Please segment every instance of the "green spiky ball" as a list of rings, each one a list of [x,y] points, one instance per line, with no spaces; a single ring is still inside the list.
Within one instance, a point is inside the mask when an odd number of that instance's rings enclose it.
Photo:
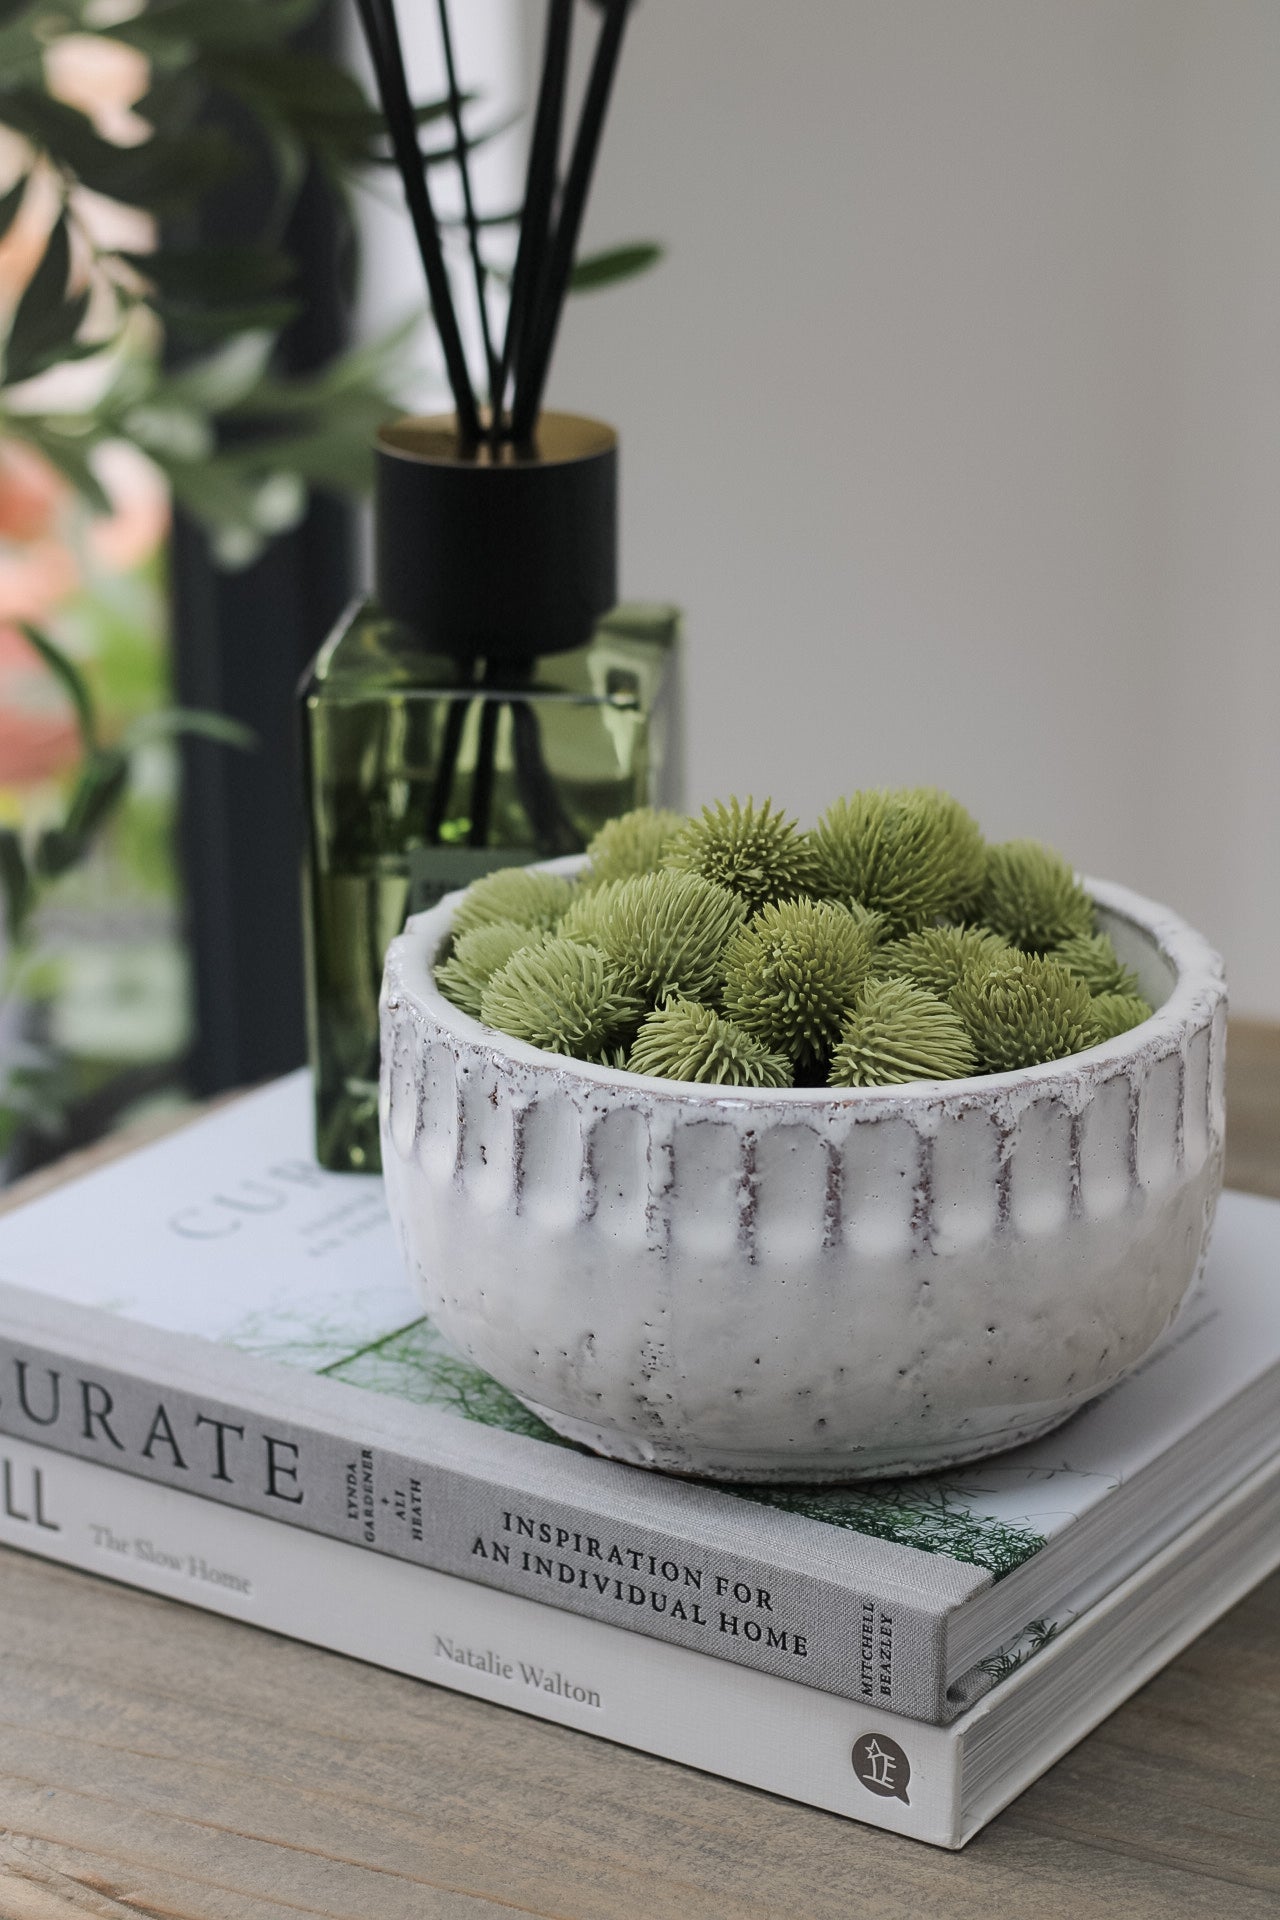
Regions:
[[[591,944],[598,944],[603,930],[607,925],[613,910],[613,906],[623,882],[615,880],[604,882],[593,888],[577,892],[554,930],[561,937],[584,940]]]
[[[783,1055],[768,1051],[762,1043],[711,1009],[688,1001],[677,1001],[650,1013],[642,1023],[627,1064],[632,1072],[674,1080],[745,1087],[783,1087],[792,1083],[792,1063]]]
[[[767,800],[757,807],[751,798],[744,804],[735,799],[704,808],[700,817],[688,820],[665,854],[665,866],[674,870],[696,873],[742,898],[749,915],[770,903],[795,897],[811,890],[816,879],[816,857],[809,837]]]
[[[1152,1016],[1153,1008],[1139,993],[1107,991],[1094,995],[1092,1002],[1092,1012],[1095,1025],[1094,1044],[1118,1037]]]
[[[1121,962],[1108,935],[1099,933],[1075,935],[1050,949],[1046,957],[1063,966],[1086,985],[1093,996],[1103,994],[1138,995],[1140,991],[1136,973]]]
[[[478,925],[458,940],[450,956],[434,968],[437,985],[454,1004],[475,1018],[480,1018],[483,992],[493,974],[519,951],[543,938],[526,927],[507,919]]]
[[[950,1003],[969,1031],[983,1071],[1006,1072],[1061,1058],[1094,1044],[1096,1032],[1092,1001],[1086,986],[1059,965],[1033,954],[1012,951],[967,974],[950,994]]]
[[[506,920],[540,932],[551,932],[573,899],[574,887],[568,878],[527,866],[498,869],[473,883],[462,898],[454,917],[452,929],[455,940],[480,925]]]
[[[838,1040],[870,968],[874,944],[873,929],[834,903],[802,899],[767,906],[730,941],[725,963],[724,1010],[730,1019],[762,1042],[771,1051],[786,1054],[802,1068],[824,1059]]]
[[[953,1009],[934,993],[901,978],[871,980],[861,992],[832,1059],[829,1082],[832,1086],[857,1087],[959,1078],[977,1072],[978,1056],[969,1032]]]
[[[913,789],[923,802],[935,810],[949,843],[949,857],[952,874],[951,898],[946,912],[951,917],[960,921],[972,917],[976,911],[985,878],[986,858],[986,842],[977,821],[954,796],[938,788],[927,787]]]
[[[742,924],[745,910],[738,897],[696,874],[663,870],[622,882],[611,900],[608,917],[601,927],[598,941],[634,994],[649,1007],[671,997],[702,1000],[716,996],[722,983],[725,950],[731,934]]]
[[[587,864],[580,878],[580,888],[592,889],[607,883],[625,880],[659,868],[671,844],[687,825],[686,817],[675,811],[645,807],[634,810],[606,823],[587,847]]]
[[[874,960],[876,975],[902,977],[944,999],[970,969],[985,965],[996,955],[1011,950],[1004,938],[983,928],[968,926],[926,927],[879,947]]]
[[[884,916],[889,935],[906,933],[957,913],[974,884],[975,850],[961,821],[978,830],[957,803],[931,789],[865,789],[836,802],[821,818],[813,838],[818,857],[818,892],[843,903],[856,902]]]
[[[985,924],[1025,951],[1042,953],[1073,937],[1093,933],[1094,906],[1065,860],[1053,850],[1033,840],[1019,839],[988,847],[980,913]]]
[[[481,1016],[486,1024],[532,1046],[590,1061],[611,1061],[640,1017],[643,1008],[618,971],[599,949],[575,940],[548,937],[515,953],[490,979],[482,995]]]

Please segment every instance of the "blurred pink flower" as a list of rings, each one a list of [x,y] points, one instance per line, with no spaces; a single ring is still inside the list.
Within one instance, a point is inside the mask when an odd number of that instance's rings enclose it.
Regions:
[[[21,633],[12,626],[0,625],[0,786],[26,786],[55,777],[76,762],[81,748],[77,726],[69,701]]]
[[[122,42],[93,34],[69,34],[54,40],[44,51],[45,84],[53,97],[85,114],[103,138],[123,147],[138,145],[149,137],[153,129],[145,119],[131,110],[147,91],[150,83],[150,65],[144,54]]]
[[[56,531],[59,512],[72,491],[55,469],[35,448],[18,438],[0,438],[0,621],[40,620],[76,589],[80,578],[76,560]]]
[[[79,583],[79,571],[72,553],[58,538],[50,537],[20,545],[0,548],[0,621],[41,620],[72,594]]]
[[[121,440],[98,445],[92,456],[93,471],[112,501],[113,511],[109,517],[98,517],[91,523],[88,536],[92,554],[103,566],[121,572],[133,569],[151,557],[167,536],[170,522],[170,496],[162,474],[139,449]]]
[[[67,481],[35,447],[20,438],[0,438],[0,539],[23,542],[35,540],[51,531],[57,513],[71,492]]]

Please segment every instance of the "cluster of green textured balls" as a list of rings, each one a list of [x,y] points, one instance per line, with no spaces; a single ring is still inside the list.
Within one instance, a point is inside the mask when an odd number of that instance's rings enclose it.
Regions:
[[[935,788],[864,790],[835,803],[809,833],[766,802],[719,802],[695,818],[644,808],[610,822],[591,843],[585,868],[573,879],[531,868],[502,868],[471,885],[461,902],[435,979],[453,1003],[491,1027],[541,1049],[671,1080],[748,1087],[889,1085],[1013,1070],[1064,1057],[1126,1032],[1153,1012],[1108,937],[1096,928],[1094,905],[1062,857],[1031,839],[989,845],[963,806]]]

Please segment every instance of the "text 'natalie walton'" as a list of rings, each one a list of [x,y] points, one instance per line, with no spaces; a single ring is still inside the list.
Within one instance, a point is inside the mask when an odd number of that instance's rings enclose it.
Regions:
[[[560,1672],[521,1660],[511,1660],[490,1649],[479,1650],[462,1644],[442,1635],[435,1635],[435,1656],[505,1681],[517,1682],[548,1694],[599,1710],[603,1705],[600,1694],[595,1690],[571,1681]]]

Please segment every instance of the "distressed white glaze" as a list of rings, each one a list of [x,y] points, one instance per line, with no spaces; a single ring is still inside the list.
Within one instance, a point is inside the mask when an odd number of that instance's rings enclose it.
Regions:
[[[567,1436],[631,1463],[731,1480],[813,1481],[920,1472],[1010,1447],[1049,1429],[1134,1367],[1174,1315],[1201,1261],[1221,1181],[1226,996],[1220,959],[1170,911],[1109,883],[1085,881],[1116,944],[1158,1009],[1140,1028],[1077,1056],[1016,1073],[878,1089],[749,1091],[671,1083],[568,1060],[518,1043],[466,1016],[438,993],[431,973],[459,896],[412,920],[388,953],[383,993],[382,1133],[387,1194],[405,1257],[431,1316],[451,1343]]]

